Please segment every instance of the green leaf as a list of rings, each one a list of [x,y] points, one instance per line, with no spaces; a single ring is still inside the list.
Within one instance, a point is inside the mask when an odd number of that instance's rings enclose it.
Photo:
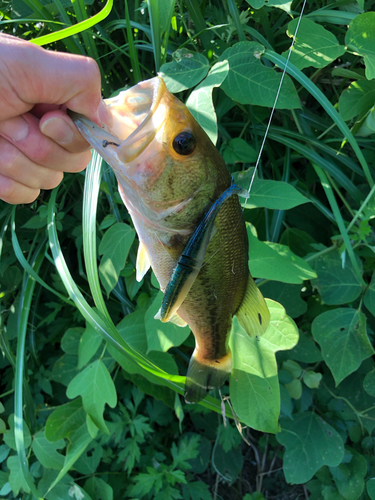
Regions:
[[[99,348],[101,344],[103,339],[99,332],[88,322],[86,324],[86,328],[80,339],[79,345],[78,356],[78,369],[80,369],[87,364],[90,360],[95,354]]]
[[[190,333],[190,330],[188,326],[180,327],[172,323],[163,323],[159,320],[154,319],[154,317],[160,309],[163,297],[163,293],[159,292],[149,309],[147,311],[145,317],[145,326],[147,335],[148,347],[148,351],[167,351],[170,347],[179,345],[186,340]]]
[[[315,389],[319,387],[320,382],[322,378],[322,374],[321,373],[317,373],[309,370],[304,373],[303,378],[305,385],[311,389]]]
[[[230,140],[228,144],[225,144],[221,150],[221,153],[225,162],[228,164],[243,163],[252,163],[256,161],[258,155],[257,151],[244,140],[238,137]],[[248,188],[249,184],[245,187]]]
[[[246,201],[245,207],[250,208],[263,207],[271,209],[286,210],[290,209],[310,201],[296,190],[292,185],[282,181],[264,180],[256,177],[252,186],[249,197]],[[247,189],[249,188],[251,177],[254,169],[250,169],[246,171],[233,174],[233,176],[236,183]]]
[[[300,377],[302,373],[302,369],[300,365],[294,361],[292,360],[286,360],[282,365],[282,369],[288,371],[295,379]]]
[[[138,463],[141,457],[141,450],[139,446],[137,437],[124,439],[123,448],[119,454],[118,460],[124,462],[124,470],[130,475],[136,463]]]
[[[81,398],[78,398],[73,401],[60,406],[54,410],[48,418],[46,423],[45,434],[46,438],[51,442],[57,441],[63,438],[70,438],[71,435],[85,424],[86,418],[86,414],[82,404]]]
[[[143,279],[139,283],[136,279],[136,272],[134,268],[132,268],[132,270],[131,274],[125,277],[126,290],[131,301],[132,300],[133,300],[141,287],[142,287],[143,283]]]
[[[261,338],[250,338],[239,324],[237,318],[234,318],[230,343],[233,359],[233,367],[230,379],[230,395],[235,412],[244,423],[259,431],[276,433],[279,429],[278,420],[280,405],[279,384],[277,374],[277,365],[275,357],[275,351],[291,349],[298,342],[298,331],[293,321],[286,316],[284,308],[279,304],[267,299],[266,301],[271,314],[270,326]]]
[[[294,415],[293,421],[283,419],[282,424],[282,432],[276,435],[276,440],[286,448],[283,461],[283,467],[286,481],[293,484],[301,484],[306,482],[312,478],[315,473],[324,465],[332,466],[334,467],[340,464],[344,455],[344,444],[341,437],[334,428],[313,412],[305,412],[305,413]]]
[[[103,362],[100,359],[90,364],[71,381],[67,389],[67,396],[72,399],[78,396],[82,396],[83,404],[85,410],[98,428],[108,435],[108,429],[104,421],[103,416],[104,409],[106,402],[111,408],[115,407],[117,401],[117,397],[115,387],[110,375]]]
[[[187,459],[187,462],[190,464],[192,472],[197,474],[201,474],[206,471],[208,466],[210,462],[211,452],[211,447],[212,449],[211,443],[207,438],[201,435],[187,432],[183,437],[189,438],[193,435],[198,435],[199,439],[198,446],[198,455],[194,458]]]
[[[65,332],[61,341],[61,347],[63,351],[67,354],[76,355],[78,354],[78,349],[80,340],[83,332],[83,328],[76,327],[74,328],[70,328]]]
[[[348,121],[358,115],[362,117],[374,106],[375,100],[375,81],[360,80],[351,83],[347,89],[340,95],[339,102],[339,110],[340,114],[345,121]]]
[[[111,486],[102,479],[98,477],[94,476],[86,481],[84,485],[84,489],[93,499],[98,500],[113,500],[113,490]]]
[[[109,228],[104,235],[99,246],[99,254],[103,254],[99,268],[99,273],[102,283],[108,295],[117,283],[119,277],[120,271],[124,268],[127,257],[135,236],[135,232],[131,227],[124,223],[116,223]]]
[[[368,480],[366,484],[366,490],[371,500],[375,500],[375,478],[372,478]]]
[[[279,8],[283,10],[289,14],[291,14],[291,6],[293,2],[293,0],[289,1],[281,0],[246,0],[248,4],[252,6],[255,9],[261,9],[263,6]]]
[[[191,465],[188,460],[195,459],[198,455],[200,436],[197,434],[190,434],[192,435],[182,437],[177,447],[175,443],[172,443],[171,452],[173,459],[173,468],[191,469]]]
[[[359,367],[363,360],[373,355],[374,351],[368,338],[366,332],[366,318],[364,314],[355,309],[343,308],[337,308],[320,314],[312,323],[312,334],[321,347],[323,358],[330,369],[335,380],[336,386],[346,377],[353,372]]]
[[[375,315],[375,271],[372,276],[371,282],[368,289],[367,290],[364,297],[364,303],[367,308],[372,314],[374,317]]]
[[[52,483],[49,488],[50,490],[60,482],[61,480],[73,466],[85,450],[92,440],[92,436],[89,434],[86,423],[79,428],[72,434],[70,436],[71,441],[68,447],[67,452],[65,457],[64,466],[60,471],[56,478]]]
[[[148,473],[141,473],[134,477],[135,484],[130,490],[129,494],[133,497],[139,497],[141,498],[152,490],[156,481],[160,480],[159,478],[160,474],[152,467],[147,467]]]
[[[143,354],[147,354],[147,341],[145,323],[145,310],[138,310],[130,314],[126,315],[116,327],[118,331],[124,340],[128,344],[139,352]]]
[[[62,469],[64,462],[64,456],[56,451],[65,447],[65,442],[62,438],[52,443],[46,438],[43,429],[34,436],[32,447],[35,454],[40,463],[45,467],[58,470]]]
[[[280,82],[281,74],[263,64],[260,59],[261,56],[264,52],[264,46],[256,42],[247,42],[238,42],[233,46],[224,51],[219,60],[222,61],[227,60],[229,64],[229,72],[227,77],[220,88],[232,99],[242,104],[252,104],[262,106],[273,107],[277,92]],[[300,108],[300,104],[299,99],[291,79],[286,75],[283,82],[282,92],[276,104],[276,109],[291,109]]]
[[[209,489],[209,485],[201,481],[190,481],[186,484],[182,485],[182,492],[184,500],[212,500],[212,496]]]
[[[77,364],[78,366],[78,357],[75,355],[66,354],[59,358],[56,362],[53,367],[51,375],[50,380],[60,383],[67,386],[76,375],[77,375],[78,371]]]
[[[212,99],[213,87],[219,87],[226,78],[229,69],[227,61],[223,61],[215,64],[210,71],[208,75],[201,84],[197,86],[195,90],[190,95],[186,103],[187,107],[199,124],[204,130],[215,145],[217,141],[217,119]]]
[[[86,475],[90,475],[94,473],[97,469],[101,461],[103,454],[103,448],[97,443],[93,442],[90,446],[87,447],[75,463],[75,469],[81,474]]]
[[[225,425],[220,426],[219,435],[219,443],[225,452],[227,452],[233,448],[238,447],[242,441],[242,437],[238,431],[237,427],[231,425],[227,423],[226,427]]]
[[[259,241],[257,237],[251,232],[250,225],[247,223],[247,232],[249,239],[249,266],[251,273],[254,277],[267,279],[289,283],[301,284],[303,280],[315,278],[316,274],[305,261],[291,252],[289,248],[283,245],[272,243]]]
[[[9,483],[12,490],[14,496],[17,496],[21,489],[27,493],[31,492],[26,481],[25,481],[20,462],[18,456],[10,456],[7,461],[7,465],[10,471],[9,479]]]
[[[373,370],[366,374],[366,375],[363,382],[363,387],[364,389],[370,396],[375,397],[375,370]]]
[[[366,76],[368,80],[375,78],[375,12],[368,12],[356,16],[350,24],[345,37],[345,42],[348,47],[361,56],[363,56],[366,67]]]
[[[3,436],[3,440],[12,450],[16,450],[16,446],[14,430],[14,414],[9,416],[8,421],[9,429],[4,432]],[[31,437],[29,429],[25,421],[23,421],[24,436],[23,437],[24,443],[24,447],[27,448],[31,445]]]
[[[199,53],[190,51],[184,48],[183,48],[173,53],[173,62],[163,64],[160,68],[159,74],[163,79],[170,93],[175,93],[188,89],[196,85],[207,75],[209,68],[209,62],[206,57]]]
[[[296,318],[305,313],[307,309],[307,303],[301,299],[301,285],[284,283],[275,281],[269,281],[261,284],[261,289],[263,296],[271,299],[282,304],[285,309],[289,317]]]
[[[322,255],[316,259],[314,267],[318,277],[312,281],[312,285],[317,288],[322,297],[323,301],[327,304],[332,305],[337,305],[349,303],[355,300],[361,294],[362,286],[350,260],[346,259],[344,268],[338,251],[332,251],[332,252]],[[361,265],[359,259],[358,264]]]
[[[348,447],[346,449],[349,460],[335,467],[330,467],[330,471],[333,477],[339,492],[346,500],[357,500],[361,495],[364,489],[364,478],[367,472],[367,466],[366,459],[357,451]]]
[[[290,382],[291,383],[285,384],[285,387],[292,398],[296,400],[300,399],[302,395],[302,385],[300,380],[299,379],[295,379]]]
[[[304,17],[301,19],[297,18],[288,24],[287,36],[294,37],[297,24],[299,23],[298,33],[291,53],[290,60],[297,68],[302,69],[308,67],[323,68],[342,55],[345,51],[345,47],[340,45],[333,34],[322,26]],[[288,57],[288,50],[281,55]]]

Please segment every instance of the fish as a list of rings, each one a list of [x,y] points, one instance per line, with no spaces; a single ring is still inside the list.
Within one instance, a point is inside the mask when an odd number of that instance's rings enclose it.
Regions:
[[[178,260],[177,264],[173,271],[168,284],[164,292],[164,296],[160,310],[155,317],[163,322],[173,321],[178,309],[185,299],[203,264],[208,244],[211,238],[214,227],[216,216],[223,204],[232,194],[236,193],[246,198],[249,195],[245,189],[232,183],[230,187],[222,193],[209,209],[202,220],[194,231]]]
[[[112,121],[102,128],[83,116],[71,113],[72,118],[83,136],[111,167],[117,179],[120,196],[128,210],[139,238],[136,271],[137,281],[141,280],[151,266],[162,291],[174,292],[176,286],[172,277],[177,269],[181,269],[181,256],[198,257],[198,265],[186,290],[177,292],[178,306],[173,313],[163,317],[181,326],[188,324],[195,338],[195,347],[187,370],[184,395],[186,403],[196,403],[203,399],[211,388],[220,388],[232,370],[232,357],[228,344],[234,314],[247,334],[253,337],[263,335],[269,324],[270,316],[267,306],[249,271],[248,264],[248,242],[245,223],[237,192],[231,192],[232,178],[223,159],[214,145],[183,103],[168,91],[162,78],[158,76],[142,82],[105,101]],[[167,293],[167,306],[174,302]],[[182,285],[188,280],[188,274],[182,278]],[[227,190],[224,200],[217,202]]]

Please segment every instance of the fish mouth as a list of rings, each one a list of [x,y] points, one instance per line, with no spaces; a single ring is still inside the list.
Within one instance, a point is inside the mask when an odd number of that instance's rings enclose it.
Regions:
[[[167,118],[169,108],[161,102],[163,97],[167,92],[165,84],[159,76],[149,80],[141,82],[129,89],[121,92],[117,96],[104,100],[111,115],[112,122],[110,126],[100,127],[84,116],[70,111],[69,114],[75,123],[80,132],[89,143],[112,167],[117,175],[126,175],[124,164],[129,163],[140,155],[151,142]]]

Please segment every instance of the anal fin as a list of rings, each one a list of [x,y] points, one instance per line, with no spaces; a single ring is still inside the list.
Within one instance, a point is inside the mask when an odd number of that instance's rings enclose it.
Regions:
[[[270,314],[268,308],[262,295],[255,283],[251,275],[249,275],[247,287],[242,303],[236,313],[235,313],[242,327],[245,329],[249,336],[254,337],[263,335],[267,330],[270,320]]]
[[[137,255],[136,268],[136,279],[139,283],[140,282],[150,267],[150,261],[145,247],[141,241],[139,243]]]

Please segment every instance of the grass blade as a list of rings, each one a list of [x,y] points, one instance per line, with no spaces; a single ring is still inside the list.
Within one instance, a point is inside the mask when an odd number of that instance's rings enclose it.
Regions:
[[[345,224],[343,220],[333,192],[332,188],[324,171],[317,165],[313,163],[313,166],[316,172],[320,179],[321,183],[331,207],[333,212],[343,240],[350,259],[354,269],[360,281],[364,286],[366,285],[363,279],[362,274],[360,270],[352,247]]]
[[[151,35],[155,65],[156,72],[158,72],[160,68],[161,64],[161,35],[160,30],[159,7],[159,0],[148,0],[147,3],[149,11],[149,18],[151,29]]]
[[[102,10],[92,17],[72,26],[51,34],[29,40],[31,42],[35,44],[40,46],[44,45],[61,40],[68,37],[79,33],[90,28],[104,19],[108,16],[111,11],[113,4],[113,0],[108,0],[105,6]]]
[[[236,3],[235,0],[228,0],[228,6],[230,14],[231,17],[236,27],[237,32],[239,41],[246,41],[246,39],[238,11],[238,8]]]
[[[374,184],[369,168],[361,150],[360,149],[357,142],[345,122],[334,107],[326,97],[319,89],[316,85],[315,86],[307,76],[289,61],[286,65],[286,59],[273,51],[266,50],[266,51],[262,56],[277,65],[291,76],[295,78],[323,107],[328,115],[329,115],[351,145],[361,165],[366,178],[371,188]]]
[[[15,442],[22,473],[26,482],[32,493],[36,498],[42,498],[34,484],[29,468],[24,441],[23,426],[23,391],[24,377],[25,344],[29,313],[36,281],[25,271],[22,289],[20,296],[19,307],[19,319],[17,348],[15,378],[14,417],[14,428]],[[31,265],[37,274],[45,257],[42,251],[44,246],[42,243],[36,250],[31,259]]]
[[[126,27],[128,44],[129,48],[129,55],[131,62],[132,68],[134,73],[135,83],[137,83],[142,80],[142,77],[139,64],[137,52],[135,48],[133,34],[130,19],[128,5],[128,1],[126,0],[125,3]]]

